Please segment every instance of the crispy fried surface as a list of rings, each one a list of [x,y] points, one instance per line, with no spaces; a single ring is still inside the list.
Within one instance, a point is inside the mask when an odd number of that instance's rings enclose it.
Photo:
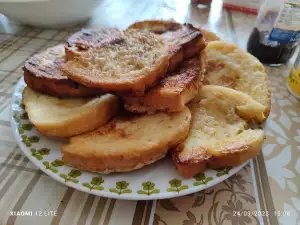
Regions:
[[[24,79],[27,85],[33,89],[42,93],[48,94],[53,96],[62,97],[77,97],[94,96],[103,92],[100,89],[88,88],[70,79],[61,71],[60,66],[65,60],[64,45],[59,45],[54,47],[50,48],[43,52],[35,55],[26,61],[23,69],[24,71]]]
[[[154,113],[158,111],[169,112],[174,112],[182,110],[186,104],[196,96],[201,85],[201,80],[203,76],[205,67],[205,54],[202,53],[200,57],[197,56],[189,60],[185,61],[179,71],[167,75],[158,85],[151,89],[146,92],[143,96],[139,97],[124,97],[125,108],[130,111],[134,112],[143,113]]]
[[[61,68],[70,78],[86,86],[98,88],[108,92],[114,92],[125,93],[135,95],[142,95],[146,89],[151,87],[163,77],[168,67],[168,59],[166,47],[162,38],[158,36],[148,32],[137,30],[129,30],[124,33],[124,40],[119,42],[106,44],[90,49],[79,57],[76,58],[63,64]]]
[[[181,112],[175,113],[160,113],[153,115],[144,115],[136,116],[130,115],[126,117],[117,117],[104,126],[92,132],[71,138],[69,144],[62,146],[63,159],[66,163],[84,170],[100,172],[100,173],[121,172],[129,171],[140,168],[146,165],[154,162],[165,156],[168,150],[176,145],[185,139],[189,129],[190,123],[190,112],[188,108],[184,108]]]
[[[67,41],[67,45],[65,47],[66,55],[66,59],[69,60],[73,59],[89,49],[90,48],[98,46],[102,44],[113,43],[121,41],[123,38],[123,32],[116,28],[103,28],[101,29],[83,29],[69,37]]]
[[[167,44],[168,48],[169,63],[168,72],[175,72],[183,61],[191,58],[199,54],[199,52],[205,48],[206,43],[202,34],[201,31],[190,24],[186,24],[182,25],[181,24],[171,20],[147,20],[134,23],[126,29],[135,29],[146,30],[154,33],[159,34],[164,38]]]
[[[127,28],[128,29],[136,29],[147,30],[154,33],[159,34],[164,34],[168,32],[172,32],[183,29],[182,28],[182,25],[173,20],[146,20],[142,21],[139,21],[134,23]]]

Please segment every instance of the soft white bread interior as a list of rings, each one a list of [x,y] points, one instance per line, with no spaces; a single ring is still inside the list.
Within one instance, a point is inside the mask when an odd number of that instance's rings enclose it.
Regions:
[[[228,87],[245,93],[252,97],[256,101],[266,107],[265,114],[265,118],[261,122],[268,116],[271,108],[271,104],[270,91],[268,77],[263,65],[253,56],[237,46],[231,43],[228,43],[224,41],[212,41],[214,42],[209,42],[205,50],[207,57],[207,62],[206,73],[204,79],[204,83],[212,85],[218,85]]]
[[[232,89],[218,86],[206,85],[200,90],[198,96],[187,106],[191,109],[192,119],[189,134],[185,141],[172,150],[172,157],[179,172],[185,177],[190,177],[194,175],[198,172],[202,172],[208,165],[215,168],[227,166],[237,166],[258,154],[261,149],[264,137],[264,133],[261,129],[248,130],[247,121],[242,118],[251,119],[260,118],[266,108],[260,104],[256,102],[247,95],[241,92],[236,91]]]
[[[91,131],[103,125],[116,114],[119,106],[119,102],[118,97],[110,94],[107,94],[91,98],[66,98],[62,99],[42,94],[34,91],[30,88],[26,87],[23,92],[23,104],[25,105],[25,109],[28,115],[29,119],[40,133],[50,136],[67,137],[76,135]]]

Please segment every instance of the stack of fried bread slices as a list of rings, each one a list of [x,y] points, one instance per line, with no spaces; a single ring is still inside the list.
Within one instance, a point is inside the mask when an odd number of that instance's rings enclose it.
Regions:
[[[248,121],[262,123],[267,117],[270,111],[270,94],[267,76],[263,67],[258,60],[233,44],[222,41],[213,33],[203,28],[197,28],[190,24],[181,24],[174,21],[151,20],[136,22],[123,31],[116,28],[94,29],[84,29],[70,36],[66,43],[51,48],[28,59],[24,66],[24,79],[27,85],[23,92],[23,104],[30,120],[41,134],[49,136],[70,138],[69,143],[62,146],[63,159],[65,163],[84,170],[102,173],[123,172],[134,170],[155,162],[169,154],[179,172],[185,177],[190,177],[208,168],[215,168],[238,165],[257,155],[261,149],[265,133],[260,129],[248,129]]]

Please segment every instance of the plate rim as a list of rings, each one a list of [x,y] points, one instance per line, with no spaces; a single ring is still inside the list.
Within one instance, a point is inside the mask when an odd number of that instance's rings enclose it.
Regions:
[[[245,166],[248,164],[251,159],[238,166],[233,167],[229,172],[229,174],[219,177],[217,182],[210,182],[203,186],[195,186],[189,187],[189,189],[178,192],[161,193],[154,195],[141,195],[134,193],[127,194],[123,195],[117,195],[113,193],[106,191],[100,191],[94,192],[85,188],[81,185],[70,182],[65,182],[56,174],[51,173],[50,171],[40,166],[40,162],[31,155],[26,146],[22,143],[19,135],[16,128],[16,123],[13,117],[13,106],[16,102],[17,94],[21,94],[18,89],[21,88],[22,83],[25,83],[23,77],[20,78],[18,82],[15,86],[12,95],[10,106],[10,110],[9,112],[11,128],[13,132],[14,137],[22,153],[40,170],[56,181],[68,187],[70,187],[83,192],[97,196],[116,199],[125,200],[149,200],[166,199],[178,197],[187,195],[195,193],[209,188],[220,183],[229,178],[241,170]],[[182,177],[182,181],[186,178]],[[82,172],[83,170],[78,169]],[[88,170],[84,172],[89,172]],[[71,168],[73,167],[67,166]]]

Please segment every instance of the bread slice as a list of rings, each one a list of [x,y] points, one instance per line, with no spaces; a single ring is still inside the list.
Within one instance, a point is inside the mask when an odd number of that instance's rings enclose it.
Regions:
[[[207,63],[206,72],[204,80],[204,83],[214,85],[218,85],[228,87],[245,93],[252,97],[256,101],[260,103],[266,107],[265,118],[269,115],[271,104],[270,91],[268,77],[263,65],[253,56],[237,46],[233,44],[222,41],[214,41],[207,44],[205,50],[207,57]]]
[[[129,30],[124,33],[124,38],[121,42],[105,44],[90,49],[79,57],[67,62],[62,65],[62,70],[72,79],[80,83],[89,87],[99,88],[108,92],[116,92],[137,95],[142,95],[145,90],[155,85],[164,75],[168,67],[168,61],[167,50],[163,39],[156,35],[148,32],[137,30]]]
[[[195,28],[192,24],[184,24],[182,29],[174,32],[169,32],[163,35],[168,44],[169,55],[170,59],[169,60],[170,64],[169,67],[168,72],[172,72],[176,70],[180,65],[182,61],[189,59],[197,55],[206,47],[206,43],[202,33],[201,33],[199,29]],[[182,54],[182,60],[181,56]]]
[[[68,78],[60,69],[60,65],[65,62],[65,54],[64,45],[57,45],[57,46],[50,48],[43,52],[35,55],[26,61],[23,68],[24,72],[24,79],[27,85],[36,91],[54,96],[61,97],[79,97],[92,96],[99,95],[102,91],[98,89],[92,88],[88,88]]]
[[[152,115],[146,115],[138,116],[128,115],[125,117],[117,117],[104,126],[92,132],[70,138],[70,143],[62,146],[63,159],[65,163],[83,170],[101,172],[99,173],[124,172],[134,170],[155,162],[165,156],[169,148],[174,147],[185,139],[189,131],[191,115],[189,110],[186,106],[181,112],[175,113],[160,113]]]
[[[184,62],[180,70],[177,72],[170,74],[161,81],[158,85],[151,89],[145,92],[144,96],[136,97],[124,97],[124,105],[126,109],[132,112],[143,113],[154,113],[158,111],[167,112],[172,112],[181,111],[189,101],[191,101],[196,95],[201,85],[201,80],[203,76],[205,67],[205,55],[203,50],[201,56],[197,56],[189,60]]]
[[[258,154],[262,146],[264,138],[264,132],[259,129],[249,129],[246,120],[258,120],[264,113],[265,107],[244,93],[236,91],[232,89],[218,86],[206,85],[200,90],[198,95],[191,102],[188,106],[191,110],[192,118],[189,134],[185,141],[171,151],[172,157],[178,171],[185,177],[191,177],[197,173],[203,171],[207,166],[215,168],[230,166],[237,166]]]
[[[200,30],[196,28],[190,24],[186,24],[182,25],[172,20],[148,20],[144,21],[137,22],[129,26],[128,29],[135,29],[146,30],[154,33],[159,34],[163,37],[166,42],[168,47],[169,63],[168,72],[173,72],[177,70],[180,65],[182,61],[189,59],[199,54],[200,51],[206,47],[206,43]]]
[[[118,99],[115,95],[107,94],[92,98],[67,98],[61,99],[36,92],[27,86],[23,92],[23,104],[25,105],[25,109],[28,115],[29,119],[40,133],[48,136],[67,137],[76,135],[93,130],[104,124],[115,115],[118,109]]]
[[[127,29],[136,29],[145,30],[158,34],[165,34],[169,32],[172,32],[177,31],[182,29],[182,25],[173,20],[145,20],[143,21],[139,21],[134,23],[130,25]]]
[[[123,32],[116,28],[100,28],[96,29],[82,29],[81,31],[77,32],[69,37],[65,46],[66,58],[67,60],[71,60],[79,56],[84,52],[86,52],[89,48],[98,46],[105,43],[112,43],[117,42],[123,39]]]

